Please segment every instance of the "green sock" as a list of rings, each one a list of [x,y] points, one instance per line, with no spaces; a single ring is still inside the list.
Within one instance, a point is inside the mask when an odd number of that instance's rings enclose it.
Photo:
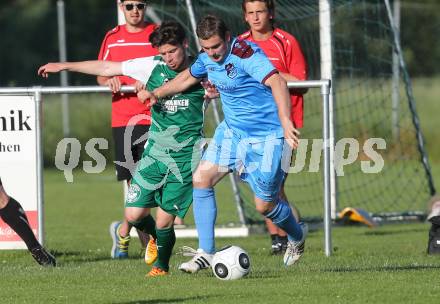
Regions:
[[[158,248],[158,258],[154,265],[156,267],[158,267],[163,270],[168,271],[169,269],[169,263],[173,248],[176,241],[175,231],[173,226],[169,228],[161,229],[156,229],[157,233],[157,239],[156,243]]]
[[[157,239],[155,224],[156,224],[154,218],[150,215],[147,216],[137,221],[129,221],[129,223],[138,229],[146,233],[151,235],[154,239]]]

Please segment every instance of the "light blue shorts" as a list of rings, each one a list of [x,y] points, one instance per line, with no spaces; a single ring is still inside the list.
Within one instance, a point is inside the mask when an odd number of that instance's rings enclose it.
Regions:
[[[282,165],[284,138],[271,137],[254,139],[242,138],[238,134],[228,127],[226,123],[222,122],[217,128],[213,138],[205,152],[202,158],[204,160],[238,173],[241,179],[249,184],[255,195],[259,198],[267,202],[271,202],[276,201],[282,183],[286,175],[282,169]]]

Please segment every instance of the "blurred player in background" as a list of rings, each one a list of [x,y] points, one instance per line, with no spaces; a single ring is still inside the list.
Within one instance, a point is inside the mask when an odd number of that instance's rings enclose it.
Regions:
[[[145,136],[140,142],[137,140],[147,133],[151,122],[148,118],[136,119],[136,115],[143,114],[150,116],[150,111],[144,104],[140,103],[135,93],[118,93],[122,85],[133,85],[135,80],[126,76],[105,77],[97,76],[98,85],[109,86],[113,92],[112,101],[112,129],[115,151],[115,161],[127,164],[126,149],[135,163],[141,158],[146,140]],[[122,61],[135,58],[157,55],[157,51],[149,42],[149,37],[157,25],[145,22],[145,16],[147,5],[146,0],[120,0],[119,9],[123,12],[126,24],[117,26],[107,33],[102,43],[98,58],[99,60],[114,61]],[[120,222],[113,222],[110,226],[110,232],[113,242],[111,257],[115,259],[127,258],[131,227],[127,220]],[[128,186],[132,177],[129,169],[115,162],[117,180],[126,182]],[[129,147],[124,142],[124,135],[130,124],[134,124],[131,134]],[[149,237],[138,230],[141,242],[144,248]]]
[[[287,81],[307,80],[307,68],[305,58],[298,42],[292,35],[274,26],[275,0],[242,0],[242,7],[244,18],[250,29],[238,37],[256,43],[264,52],[283,78]],[[295,128],[299,129],[303,127],[303,98],[304,90],[290,89],[291,111],[290,116]],[[269,219],[265,218],[266,225],[271,237],[272,245],[272,253],[277,254],[284,253],[287,247],[287,236],[286,232],[279,228]],[[281,188],[280,195],[281,199],[288,202],[284,188],[285,179]],[[290,203],[296,219],[300,221],[299,211]]]
[[[269,218],[277,225],[287,232],[289,241],[284,260],[286,266],[294,264],[303,254],[306,234],[302,226],[297,223],[288,204],[280,199],[278,194],[284,175],[281,162],[285,140],[293,148],[297,148],[299,132],[294,128],[290,118],[290,98],[286,83],[258,46],[240,39],[232,39],[224,21],[211,14],[201,19],[197,27],[197,33],[202,50],[197,59],[189,68],[182,72],[173,80],[151,92],[148,96],[153,104],[164,96],[173,95],[186,90],[206,76],[220,93],[225,119],[216,129],[213,139],[210,143],[193,177],[193,211],[199,239],[199,247],[190,261],[179,265],[182,271],[193,273],[210,266],[215,249],[214,229],[217,211],[214,191],[213,187],[231,170],[239,172],[242,179],[249,183],[255,195],[254,198],[257,211]]]
[[[56,260],[37,240],[31,228],[27,217],[20,203],[6,193],[3,187],[1,179],[0,180],[0,218],[13,229],[22,239],[25,243],[30,253],[37,263],[43,266],[56,266]]]

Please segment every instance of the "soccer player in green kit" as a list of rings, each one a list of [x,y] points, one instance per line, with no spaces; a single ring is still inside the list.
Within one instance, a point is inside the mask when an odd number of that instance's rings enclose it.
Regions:
[[[156,262],[153,252],[151,257],[146,257],[150,264],[154,262],[153,269],[146,275],[151,277],[165,275],[169,273],[169,262],[176,239],[173,224],[175,217],[184,218],[192,202],[192,173],[199,161],[200,155],[199,143],[202,137],[204,102],[204,89],[198,84],[179,94],[163,98],[151,108],[152,120],[148,140],[142,158],[138,163],[127,195],[125,209],[125,217],[132,225],[141,230],[152,235],[156,240],[158,252]],[[124,62],[94,61],[50,63],[40,67],[38,73],[45,77],[50,73],[66,70],[86,73],[96,75],[109,76],[121,74],[141,80],[151,73],[146,88],[151,91],[176,77],[179,72],[186,69],[190,65],[191,60],[186,53],[187,43],[185,32],[181,25],[173,21],[169,21],[164,23],[151,34],[150,41],[154,47],[158,49],[161,58],[151,57],[135,59]],[[150,208],[157,207],[155,228],[150,219]],[[143,100],[141,92],[138,99]]]
[[[142,219],[148,215],[149,209],[158,206],[156,217],[156,224],[158,259],[147,276],[165,275],[169,270],[169,261],[175,241],[173,223],[176,216],[184,218],[192,202],[192,173],[200,160],[200,150],[198,146],[202,136],[204,101],[204,90],[199,83],[181,94],[166,97],[152,107],[152,124],[147,144],[128,191],[125,214],[128,220],[138,228],[142,228]],[[160,28],[152,34],[150,40],[154,47],[158,47],[159,53],[166,64],[158,64],[153,71],[147,84],[147,90],[153,90],[175,78],[179,72],[187,68],[190,63],[190,59],[186,54],[187,43],[184,30],[178,23],[172,22],[162,23]],[[143,99],[140,92],[139,99]]]

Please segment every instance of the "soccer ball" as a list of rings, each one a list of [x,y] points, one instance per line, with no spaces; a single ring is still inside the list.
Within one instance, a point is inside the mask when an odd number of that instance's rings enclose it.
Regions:
[[[223,248],[216,252],[211,263],[213,272],[216,277],[222,280],[235,280],[241,278],[249,273],[250,269],[250,260],[248,255],[246,251],[241,248],[237,246],[228,246]]]

